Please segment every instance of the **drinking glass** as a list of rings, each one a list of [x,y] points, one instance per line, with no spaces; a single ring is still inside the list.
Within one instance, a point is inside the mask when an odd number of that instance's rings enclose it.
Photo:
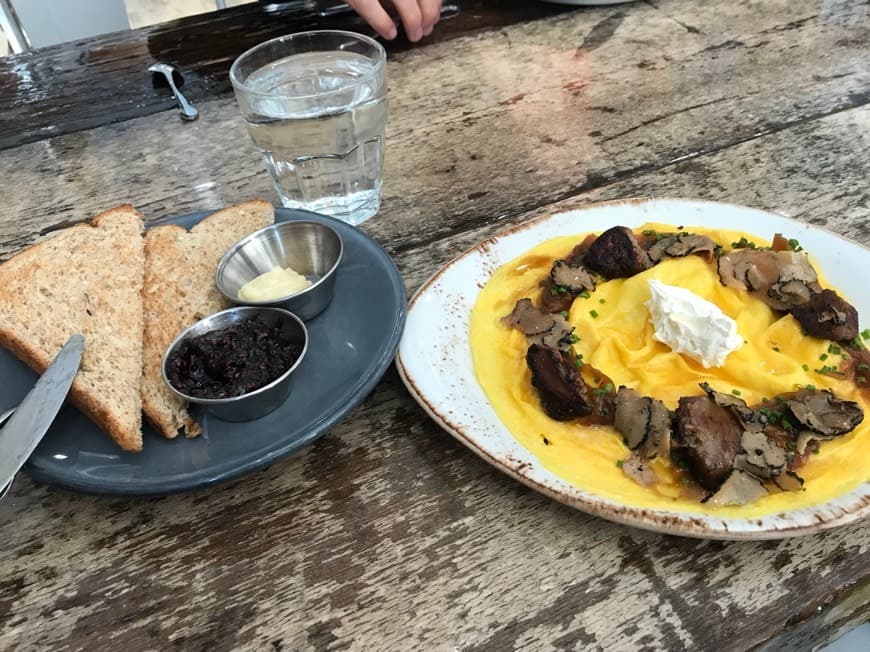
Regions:
[[[386,53],[378,42],[363,35],[341,31],[310,31],[275,38],[246,51],[231,65],[230,78],[250,136],[263,153],[264,160],[284,206],[306,209],[330,215],[354,225],[360,224],[379,211],[385,126],[387,114]]]

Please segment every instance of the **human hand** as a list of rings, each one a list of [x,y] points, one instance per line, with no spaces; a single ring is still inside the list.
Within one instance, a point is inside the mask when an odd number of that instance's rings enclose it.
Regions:
[[[407,37],[410,41],[415,42],[431,33],[440,16],[442,0],[383,0],[388,5],[393,5],[401,20]],[[396,37],[398,28],[380,0],[344,0],[383,37],[390,40]]]

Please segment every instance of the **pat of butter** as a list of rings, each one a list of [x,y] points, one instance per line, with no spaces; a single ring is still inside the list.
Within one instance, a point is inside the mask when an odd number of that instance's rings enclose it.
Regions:
[[[721,366],[731,352],[742,346],[743,341],[737,332],[736,322],[727,316],[716,306],[686,289],[668,285],[654,279],[648,281],[651,297],[647,304],[655,331],[655,338],[670,347],[674,352],[686,355],[698,361],[706,368]]]
[[[277,267],[272,270],[258,276],[240,288],[238,295],[241,300],[260,302],[277,300],[302,290],[312,285],[311,281],[290,268]]]

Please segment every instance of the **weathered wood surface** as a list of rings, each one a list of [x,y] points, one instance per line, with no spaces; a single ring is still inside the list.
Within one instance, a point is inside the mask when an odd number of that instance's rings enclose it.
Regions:
[[[254,45],[285,34],[314,29],[343,29],[374,35],[374,31],[354,13],[325,13],[322,9],[336,6],[339,2],[296,0],[269,7],[256,3],[232,7],[216,12],[188,17],[153,26],[55,46],[0,59],[0,104],[4,109],[0,117],[0,149],[159,112],[176,106],[165,83],[156,84],[147,68],[156,61],[177,65],[184,78],[183,93],[194,104],[231,92],[228,70],[234,59]],[[569,11],[569,7],[516,0],[459,0],[445,4],[442,25],[425,42],[446,42],[457,36]],[[396,40],[384,44],[392,54],[412,47],[402,33]]]
[[[83,497],[22,481],[0,509],[0,648],[195,649],[681,649],[808,649],[866,619],[870,590],[870,524],[859,524],[811,537],[759,544],[704,542],[654,535],[586,516],[541,497],[492,469],[437,428],[412,401],[392,370],[354,416],[315,445],[263,472],[206,492],[146,501]],[[383,212],[364,226],[393,252],[411,290],[456,253],[503,228],[533,216],[601,200],[637,196],[686,196],[737,202],[782,212],[829,228],[870,246],[868,63],[869,6],[862,2],[682,2],[672,0],[580,11],[411,50],[390,63],[391,115]],[[49,229],[83,219],[114,202],[132,200],[153,219],[273,192],[229,98],[206,102],[200,122],[182,126],[170,111],[22,146],[0,154],[4,201],[0,211],[0,259]]]
[[[752,2],[728,24],[711,12],[694,18],[699,25],[690,32],[665,12],[681,3],[662,4],[662,10],[643,3],[568,14],[415,50],[389,66],[391,113],[382,215],[365,228],[389,247],[417,247],[455,232],[645,172],[865,104],[870,98],[870,69],[863,44],[870,41],[869,6],[855,2],[842,3],[839,20],[822,15],[813,3]],[[0,159],[6,205],[15,208],[16,220],[0,221],[0,259],[44,228],[85,218],[109,203],[135,199],[138,208],[152,217],[204,208],[254,194],[275,195],[231,98],[203,103],[200,121],[183,125],[172,111],[7,150]]]

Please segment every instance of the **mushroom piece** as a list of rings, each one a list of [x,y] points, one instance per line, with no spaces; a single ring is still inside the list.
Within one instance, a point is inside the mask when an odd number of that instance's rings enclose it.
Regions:
[[[553,348],[533,343],[527,350],[526,361],[531,371],[532,384],[538,391],[542,406],[547,415],[557,421],[566,421],[587,415],[592,412],[592,407],[586,396],[588,389],[576,367],[570,360],[568,355]]]
[[[623,226],[616,226],[605,231],[592,243],[585,255],[584,262],[588,268],[603,275],[608,279],[629,277],[648,269],[653,264],[649,256],[631,230]]]
[[[687,460],[693,475],[700,485],[711,491],[718,488],[732,468],[736,456],[740,450],[741,437],[744,430],[740,422],[730,410],[719,405],[712,399],[706,396],[681,397],[675,415],[674,440],[673,445],[677,452]]]
[[[664,403],[653,398],[641,396],[633,389],[621,385],[616,395],[615,404],[614,427],[623,437],[626,444],[630,449],[638,451],[642,457],[652,458],[658,455],[668,456],[670,451],[671,423],[671,415]]]
[[[830,437],[842,435],[851,431],[863,421],[863,411],[857,403],[836,398],[831,391],[802,389],[796,393],[794,397],[786,401],[786,405],[794,417],[801,425],[819,435]]]
[[[715,506],[737,506],[750,503],[768,494],[768,491],[760,481],[750,474],[738,469],[733,469],[715,493],[703,502]]]
[[[694,254],[701,255],[710,263],[717,246],[716,242],[706,236],[694,234],[675,234],[662,236],[648,248],[647,252],[653,263],[657,263],[666,258],[683,257]]]
[[[594,279],[587,269],[581,265],[571,265],[566,260],[560,259],[554,262],[550,272],[550,277],[554,284],[565,288],[570,292],[574,294],[578,294],[585,291],[593,291],[596,287]]]
[[[557,313],[570,310],[576,296],[565,289],[561,291],[548,275],[542,279],[539,284],[541,288],[538,304],[542,312],[547,313]]]
[[[721,283],[726,286],[745,289],[773,309],[782,311],[809,301],[812,294],[821,290],[817,280],[817,275],[805,253],[790,251],[781,251],[750,249],[735,249],[719,257],[717,267]]]
[[[642,486],[647,487],[654,485],[657,481],[655,474],[646,460],[634,452],[622,461],[621,468],[624,474]]]
[[[790,311],[806,333],[812,336],[844,343],[850,342],[858,336],[859,328],[858,314],[856,309],[832,290],[826,289],[812,295],[807,301],[799,305],[791,307]]]

